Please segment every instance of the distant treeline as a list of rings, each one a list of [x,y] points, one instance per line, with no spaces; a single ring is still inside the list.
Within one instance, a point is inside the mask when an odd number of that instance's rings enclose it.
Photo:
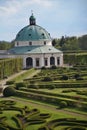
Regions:
[[[1,41],[0,42],[0,50],[7,50],[13,47],[14,46],[14,42]]]
[[[77,50],[75,51],[79,50],[77,51],[82,50],[87,50],[87,35],[85,35],[78,37],[74,36],[70,37],[66,36],[62,36],[60,39],[56,38],[52,40],[52,45],[61,50],[66,51],[71,51],[75,50],[73,51]],[[14,39],[12,42],[2,41],[0,41],[0,50],[7,50],[13,47],[14,45]]]
[[[59,39],[55,38],[57,39],[53,39],[52,43],[54,47],[55,46],[57,48],[61,49],[60,50],[67,51],[71,51],[75,50],[73,51],[77,50],[75,51],[80,50],[87,50],[87,35],[82,35],[84,36],[76,37],[77,36],[70,37],[64,36],[66,37],[63,36]]]

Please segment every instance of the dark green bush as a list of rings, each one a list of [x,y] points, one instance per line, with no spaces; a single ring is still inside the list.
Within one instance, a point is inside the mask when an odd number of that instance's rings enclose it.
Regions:
[[[44,69],[43,70],[47,68],[44,66],[40,69]]]
[[[7,85],[15,84],[13,83],[16,81],[13,80],[9,80],[11,81],[7,81],[6,84]]]
[[[57,69],[57,67],[55,65],[50,68],[52,69]]]
[[[55,89],[55,85],[53,84],[51,84],[49,88],[50,89]]]
[[[76,78],[76,80],[85,80],[81,77],[77,77],[79,78]]]
[[[59,79],[64,80],[68,80],[68,76],[66,75],[64,75]]]
[[[26,84],[23,82],[18,82],[20,83],[16,83],[16,89],[20,89],[22,87],[26,87]]]
[[[66,101],[62,101],[59,103],[60,107],[60,108],[64,108],[68,106],[67,102]]]
[[[45,78],[41,81],[52,81],[52,78],[50,77],[43,77]]]
[[[75,74],[74,77],[76,79],[81,76],[79,74]]]
[[[6,97],[10,96],[14,96],[16,93],[15,89],[11,87],[6,87],[3,91],[3,95]]]

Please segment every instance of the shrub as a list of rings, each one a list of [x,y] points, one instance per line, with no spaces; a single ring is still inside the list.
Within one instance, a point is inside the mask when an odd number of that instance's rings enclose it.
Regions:
[[[44,66],[40,69],[46,69],[46,67]]]
[[[6,85],[8,85],[14,84],[15,81],[11,80],[9,81],[8,82],[7,80]]]
[[[50,77],[43,77],[45,78],[41,81],[52,81],[52,78]]]
[[[16,89],[20,89],[22,87],[26,87],[26,84],[23,82],[18,82],[20,83],[16,83]]]
[[[68,76],[67,75],[63,75],[61,78],[61,80],[68,80]]]
[[[15,89],[11,87],[6,87],[3,91],[3,95],[6,97],[10,96],[14,96],[16,93]]]
[[[76,79],[80,77],[80,75],[79,74],[75,74],[74,77]]]
[[[79,78],[76,78],[76,80],[85,80],[81,77],[77,77]]]
[[[55,89],[55,85],[53,84],[51,85],[50,85],[49,89]]]
[[[60,108],[64,108],[67,107],[67,102],[63,101],[61,101],[60,104]]]
[[[57,67],[55,65],[50,68],[52,69],[57,69]]]

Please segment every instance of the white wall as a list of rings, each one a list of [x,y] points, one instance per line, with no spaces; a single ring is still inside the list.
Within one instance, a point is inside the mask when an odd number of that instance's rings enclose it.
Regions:
[[[0,58],[16,58],[20,57],[23,58],[23,68],[26,68],[26,58],[31,57],[33,60],[33,67],[36,68],[40,68],[44,66],[44,58],[48,58],[48,66],[45,67],[50,67],[50,58],[51,56],[55,57],[55,65],[57,66],[61,66],[62,68],[63,64],[63,53],[58,53],[60,54],[56,53],[55,54],[51,55],[53,54],[28,54],[18,55],[4,54],[0,54]],[[36,58],[39,58],[40,60],[40,66],[38,67],[36,67]],[[57,58],[60,57],[60,65],[57,65]]]
[[[55,65],[57,66],[61,66],[62,68],[63,64],[63,53],[58,53],[60,54],[57,53],[55,54],[51,55],[53,54],[37,54],[33,55],[35,54],[29,55],[24,55],[23,58],[23,67],[26,68],[26,60],[29,56],[30,57],[33,59],[33,67],[36,68],[40,68],[44,66],[44,58],[47,58],[48,60],[48,66],[45,67],[50,67],[50,57],[52,57],[52,55],[55,59]],[[40,62],[40,66],[38,67],[36,67],[36,58],[39,58]],[[57,65],[57,60],[58,56],[60,59],[60,65]]]
[[[24,41],[20,41],[16,42],[18,41],[15,42],[15,46],[29,46],[29,42],[32,42],[32,45],[37,46],[38,45],[42,46],[40,45],[44,45],[44,42],[46,42],[46,45],[52,45],[52,42],[47,40],[43,40],[45,41],[41,40],[39,41],[26,41],[22,42]]]

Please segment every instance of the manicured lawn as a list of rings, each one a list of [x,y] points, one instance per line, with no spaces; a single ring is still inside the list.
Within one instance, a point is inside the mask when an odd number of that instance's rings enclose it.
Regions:
[[[43,126],[43,127],[49,123],[51,122],[49,121],[54,121],[55,119],[59,120],[57,119],[61,120],[62,119],[66,119],[70,118],[71,122],[75,117],[77,121],[78,120],[86,120],[85,116],[79,115],[81,116],[77,116],[77,114],[70,112],[60,109],[57,109],[52,106],[44,104],[41,104],[37,102],[33,101],[33,102],[27,99],[26,101],[26,99],[18,98],[11,98],[5,99],[5,98],[0,100],[3,101],[4,99],[4,103],[6,102],[7,105],[4,104],[5,108],[4,106],[3,109],[2,113],[3,112],[1,115],[6,117],[6,119],[4,123],[8,126],[6,127],[10,126],[11,128],[15,128],[15,130],[19,128],[17,122],[16,123],[13,119],[12,121],[12,117],[13,117],[18,114],[21,114],[17,109],[19,108],[24,110],[23,107],[24,109],[26,105],[29,109],[29,111],[33,111],[31,110],[36,109],[40,111],[40,113],[44,113],[43,114],[47,113],[51,114],[51,117],[50,117],[46,119],[46,123],[42,123],[29,125],[25,127],[24,126],[24,130],[37,130],[41,127]],[[5,111],[4,109],[9,108],[7,103],[9,99],[9,101],[11,100],[12,102],[12,100],[16,103],[13,105],[8,104],[10,105],[10,109],[12,105],[13,106],[16,108],[17,108],[14,112],[14,110],[7,110]],[[60,127],[55,127],[55,130],[61,130],[61,129],[63,126],[60,125]],[[36,115],[36,119],[34,114],[34,116],[33,119],[36,120],[39,118],[37,117],[39,113],[37,114]],[[25,119],[19,118],[21,122]],[[64,128],[66,128],[66,127],[64,124]],[[0,103],[1,106],[3,104],[1,103]],[[32,119],[31,117],[33,116],[30,116],[31,120]],[[25,116],[29,115],[27,114],[28,115],[23,115]],[[58,124],[57,120],[56,123]],[[67,128],[69,125],[68,123]],[[17,116],[16,118],[18,118]],[[53,128],[52,130],[54,130]],[[23,126],[23,123],[22,124]]]
[[[25,78],[30,76],[28,75],[30,75],[36,71],[35,69],[30,69],[28,70],[24,73],[20,75],[15,78],[12,79],[16,82],[23,81],[24,78],[25,80]]]

